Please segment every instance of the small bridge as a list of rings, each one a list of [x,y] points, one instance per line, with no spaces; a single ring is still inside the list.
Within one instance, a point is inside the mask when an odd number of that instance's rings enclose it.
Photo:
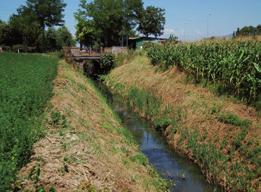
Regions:
[[[118,55],[116,54],[127,52],[127,47],[111,47],[101,48],[97,50],[91,49],[82,49],[75,47],[64,47],[63,50],[64,50],[65,58],[71,61],[75,61],[77,62],[87,60],[100,60],[103,55],[108,53]]]
[[[89,49],[82,49],[75,47],[65,47],[63,48],[65,60],[69,63],[71,63],[75,68],[79,68],[83,70],[83,71],[87,68],[99,68],[100,59],[101,59],[103,55],[108,54],[114,54],[116,55],[120,53],[127,52],[127,48],[125,47],[116,47],[100,48],[99,50]]]
[[[101,48],[99,51],[90,49],[82,49],[75,47],[64,47],[64,50],[65,58],[71,61],[75,61],[78,62],[86,60],[100,60],[101,56],[105,53],[104,52]]]

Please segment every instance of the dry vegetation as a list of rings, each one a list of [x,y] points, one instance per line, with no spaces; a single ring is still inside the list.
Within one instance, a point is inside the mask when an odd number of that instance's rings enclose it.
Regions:
[[[235,40],[242,41],[242,40],[245,41],[253,40],[256,41],[261,41],[261,35],[256,35],[254,36],[239,36],[235,38]]]
[[[261,130],[261,119],[254,108],[247,106],[232,98],[218,96],[208,89],[201,86],[190,83],[185,73],[181,72],[175,67],[165,72],[160,72],[158,68],[149,64],[149,60],[143,56],[136,56],[135,58],[121,66],[113,70],[105,80],[107,85],[114,91],[129,99],[130,104],[134,106],[142,115],[152,120],[156,125],[160,125],[169,143],[172,147],[186,155],[199,164],[209,181],[220,183],[227,191],[250,191],[261,190],[260,185],[260,152]],[[150,111],[156,108],[148,106],[156,102],[155,97],[160,104],[160,111]],[[137,99],[130,98],[134,95],[141,98]]]
[[[33,146],[34,153],[31,158],[31,162],[24,167],[20,172],[16,184],[16,190],[27,191],[62,191],[64,192],[79,191],[163,191],[167,184],[161,179],[150,166],[147,161],[140,162],[139,159],[146,159],[139,151],[129,132],[121,126],[117,117],[108,106],[105,101],[89,80],[80,73],[76,71],[69,65],[64,62],[60,62],[58,69],[58,74],[54,82],[54,95],[46,112],[47,116],[45,122],[47,135]]]

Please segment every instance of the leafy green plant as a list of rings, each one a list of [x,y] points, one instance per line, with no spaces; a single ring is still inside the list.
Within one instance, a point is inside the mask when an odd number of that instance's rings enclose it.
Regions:
[[[64,128],[68,127],[68,123],[66,117],[63,115],[58,111],[52,111],[50,115],[50,121],[49,123],[56,126],[60,126]]]
[[[247,42],[227,41],[222,41],[218,42],[213,42],[175,44],[157,45],[151,45],[146,48],[148,57],[149,57],[153,65],[159,65],[162,69],[167,69],[173,66],[176,66],[187,73],[188,75],[192,76],[195,82],[203,81],[221,85],[219,92],[223,93],[225,92],[237,96],[250,103],[254,103],[257,99],[258,95],[261,91],[261,56],[260,52],[261,48],[261,43],[252,41]]]
[[[106,54],[102,56],[100,60],[100,74],[106,74],[114,67],[115,63],[115,59],[113,55],[111,54]]]
[[[34,54],[34,55],[7,53],[1,53],[0,58],[0,126],[0,191],[7,191],[14,179],[17,170],[26,163],[31,154],[32,145],[43,133],[41,126],[42,124],[43,114],[47,101],[52,95],[52,82],[56,74],[57,58]]]
[[[36,164],[31,171],[29,175],[29,178],[33,181],[35,182],[33,183],[37,183],[39,181],[40,177],[41,169],[40,170],[40,165],[38,164]]]

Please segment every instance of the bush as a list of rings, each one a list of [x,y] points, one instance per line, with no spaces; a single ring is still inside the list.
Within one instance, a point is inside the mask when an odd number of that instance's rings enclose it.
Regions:
[[[109,73],[112,68],[114,67],[115,59],[113,55],[111,54],[106,54],[102,56],[100,60],[100,74],[104,75],[105,74]]]

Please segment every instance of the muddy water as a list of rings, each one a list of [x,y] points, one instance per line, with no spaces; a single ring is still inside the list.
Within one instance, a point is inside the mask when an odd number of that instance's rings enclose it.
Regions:
[[[123,125],[131,131],[138,143],[142,152],[146,155],[151,165],[155,167],[155,168],[162,177],[169,180],[174,183],[169,191],[182,192],[206,192],[221,191],[215,186],[210,184],[206,181],[199,168],[194,164],[192,162],[171,150],[162,136],[159,131],[158,133],[149,122],[142,118],[136,113],[130,111],[119,96],[113,95],[103,86],[99,84],[99,87],[104,95],[106,96],[108,101],[111,105],[114,111],[118,114],[122,121]]]

